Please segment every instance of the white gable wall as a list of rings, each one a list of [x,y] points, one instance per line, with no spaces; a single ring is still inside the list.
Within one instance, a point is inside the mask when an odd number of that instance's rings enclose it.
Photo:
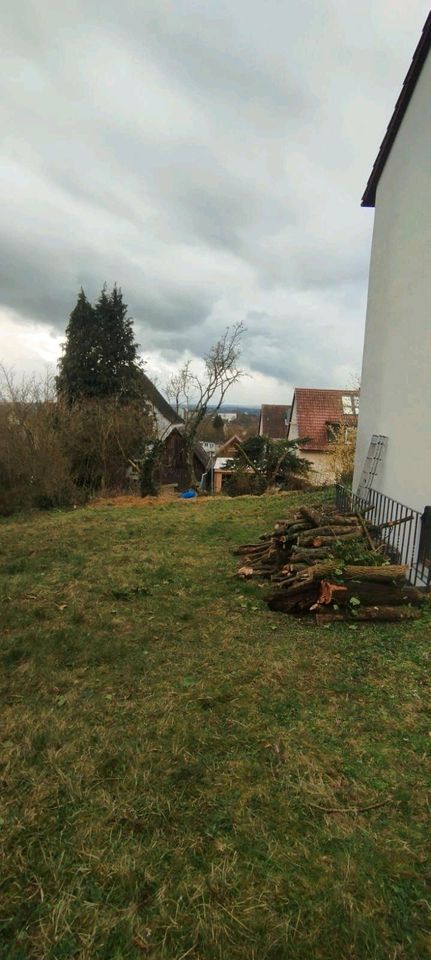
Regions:
[[[166,418],[157,408],[158,407],[153,407],[153,410],[157,435],[160,438],[164,437],[169,429],[172,425],[171,421]]]
[[[374,488],[418,510],[431,502],[431,54],[425,63],[377,187],[370,271],[354,486],[357,487],[372,434],[383,434],[389,438],[383,464],[374,483]]]

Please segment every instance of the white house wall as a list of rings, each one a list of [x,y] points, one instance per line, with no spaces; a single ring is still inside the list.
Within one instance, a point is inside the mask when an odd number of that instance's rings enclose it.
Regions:
[[[287,436],[288,440],[293,440],[298,439],[298,427],[296,405],[296,397],[294,394],[290,416],[290,420],[287,431]]]
[[[172,426],[171,421],[168,420],[158,409],[154,407],[153,410],[156,426],[158,437],[164,437],[169,428]]]
[[[372,433],[389,437],[382,467],[374,483],[374,488],[418,510],[431,502],[431,134],[431,56],[428,55],[377,187],[371,259],[354,486],[356,490]]]

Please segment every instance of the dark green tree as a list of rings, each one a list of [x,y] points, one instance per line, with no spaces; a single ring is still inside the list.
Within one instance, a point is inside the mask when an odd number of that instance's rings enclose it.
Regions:
[[[133,322],[127,315],[127,304],[124,303],[121,289],[114,285],[111,294],[107,296],[106,287],[103,288],[95,308],[96,324],[102,346],[100,366],[98,373],[98,396],[118,396],[126,400],[136,400],[142,392],[142,364],[138,356],[138,345],[134,339]]]
[[[109,296],[104,285],[95,307],[91,306],[81,288],[76,306],[70,316],[63,355],[59,363],[59,374],[56,382],[58,391],[70,404],[79,399],[98,399],[118,397],[125,401],[136,400],[143,394],[142,364],[138,356],[138,345],[135,341],[132,320],[127,317],[127,306],[123,301],[121,290],[115,284]]]
[[[224,422],[220,414],[221,413],[216,413],[212,420],[212,424],[215,429],[221,431],[219,430],[223,431],[224,423]]]
[[[81,288],[76,305],[71,313],[66,330],[66,340],[63,354],[59,362],[59,373],[56,379],[57,392],[71,403],[83,397],[91,397],[95,395],[95,385],[97,381],[101,352],[94,309]]]

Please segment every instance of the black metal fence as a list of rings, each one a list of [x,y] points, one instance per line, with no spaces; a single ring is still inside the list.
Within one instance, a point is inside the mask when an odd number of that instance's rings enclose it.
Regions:
[[[407,564],[409,568],[409,582],[414,585],[425,587],[427,591],[431,591],[431,507],[426,507],[423,514],[400,503],[373,489],[368,490],[365,500],[341,485],[337,484],[335,495],[337,509],[341,512],[358,511],[367,519],[381,528],[380,539],[386,555],[391,562]]]

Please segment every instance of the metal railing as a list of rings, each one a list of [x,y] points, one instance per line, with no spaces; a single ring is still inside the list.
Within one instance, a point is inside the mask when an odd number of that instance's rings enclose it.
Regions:
[[[366,498],[362,498],[338,483],[335,489],[335,500],[337,508],[340,512],[358,511],[368,520],[380,528],[379,538],[385,554],[391,562],[407,564],[409,568],[408,581],[413,585],[425,587],[427,591],[431,591],[431,534],[429,525],[423,526],[424,515],[373,489],[368,490]]]

